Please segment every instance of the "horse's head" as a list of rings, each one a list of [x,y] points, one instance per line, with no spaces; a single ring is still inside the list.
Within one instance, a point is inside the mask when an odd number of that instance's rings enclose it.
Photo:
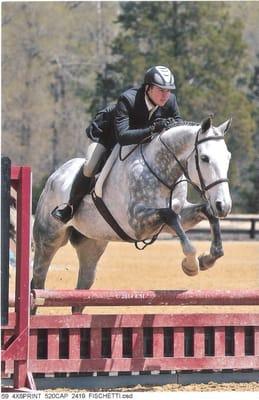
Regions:
[[[191,179],[201,190],[208,201],[214,215],[218,217],[224,217],[230,212],[232,204],[229,188],[227,176],[231,155],[227,148],[224,138],[225,133],[227,132],[231,124],[231,120],[226,121],[221,125],[213,128],[211,118],[207,118],[202,122],[196,137],[195,150],[192,154],[189,160],[188,171]]]

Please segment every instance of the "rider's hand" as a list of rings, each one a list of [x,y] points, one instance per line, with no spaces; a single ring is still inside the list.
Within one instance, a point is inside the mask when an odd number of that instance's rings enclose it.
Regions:
[[[169,124],[168,120],[164,118],[158,118],[152,123],[151,128],[151,132],[154,133],[159,133],[166,129]]]

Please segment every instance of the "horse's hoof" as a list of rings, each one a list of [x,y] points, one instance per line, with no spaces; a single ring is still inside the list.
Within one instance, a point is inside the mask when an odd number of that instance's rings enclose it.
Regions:
[[[185,258],[182,262],[182,269],[185,274],[189,276],[194,276],[198,274],[199,273],[199,269],[197,261],[192,263],[188,262],[187,258]]]
[[[207,270],[214,266],[216,260],[209,254],[207,254],[205,253],[198,257],[199,263],[199,268],[202,272],[203,271]]]

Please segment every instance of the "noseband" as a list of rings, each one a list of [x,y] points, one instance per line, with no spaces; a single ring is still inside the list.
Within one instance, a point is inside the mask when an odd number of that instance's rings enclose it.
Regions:
[[[196,135],[194,148],[191,154],[195,151],[195,161],[196,167],[198,174],[200,183],[200,187],[192,181],[189,175],[188,170],[188,160],[187,163],[187,167],[185,168],[173,151],[168,145],[167,143],[163,141],[162,136],[163,132],[159,135],[159,139],[163,145],[173,156],[177,163],[181,169],[186,179],[178,181],[171,187],[158,176],[151,168],[147,162],[144,156],[142,146],[141,144],[141,151],[142,157],[145,163],[154,176],[162,183],[172,191],[174,190],[175,186],[184,181],[186,181],[192,185],[196,191],[198,191],[201,196],[206,200],[206,191],[219,184],[225,182],[229,182],[228,178],[224,179],[220,179],[213,182],[208,185],[205,185],[205,182],[201,172],[198,151],[198,146],[202,143],[212,140],[224,140],[224,136],[210,136],[206,138],[199,140],[199,135],[201,131],[199,129]]]

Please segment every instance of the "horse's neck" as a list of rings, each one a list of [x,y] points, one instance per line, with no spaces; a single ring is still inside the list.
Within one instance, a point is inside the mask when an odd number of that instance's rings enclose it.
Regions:
[[[168,146],[177,157],[180,161],[181,159],[184,163],[190,154],[194,147],[195,139],[196,138],[197,126],[188,126],[183,125],[170,129],[162,135],[162,139]]]
[[[146,152],[149,164],[151,164],[153,169],[171,186],[182,174],[182,171],[174,156],[174,154],[184,167],[186,167],[186,160],[191,153],[194,147],[195,138],[197,130],[197,126],[179,126],[170,129],[161,135],[161,139],[159,136],[147,146]]]

